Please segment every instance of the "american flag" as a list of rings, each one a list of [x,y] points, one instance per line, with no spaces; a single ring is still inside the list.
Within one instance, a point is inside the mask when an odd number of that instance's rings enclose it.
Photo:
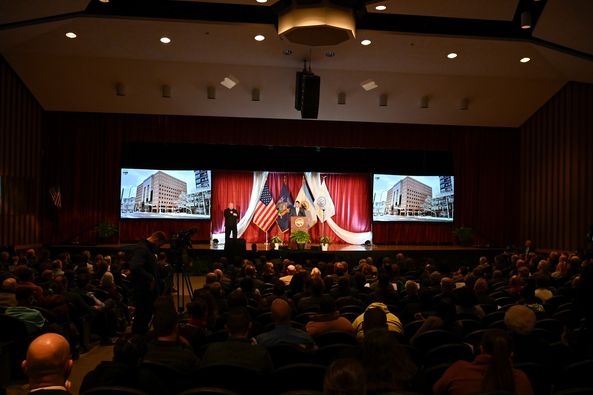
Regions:
[[[268,186],[266,182],[263,190],[257,205],[254,215],[253,219],[253,223],[265,232],[267,232],[272,225],[276,219],[277,215],[277,210]]]
[[[56,208],[60,209],[62,206],[62,201],[60,188],[59,184],[54,186],[50,187],[49,192],[52,202]]]

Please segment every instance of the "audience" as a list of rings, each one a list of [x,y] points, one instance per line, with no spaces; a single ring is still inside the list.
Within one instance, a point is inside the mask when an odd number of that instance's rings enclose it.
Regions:
[[[513,369],[511,364],[512,344],[510,337],[503,330],[491,330],[485,333],[480,348],[480,354],[471,362],[461,360],[456,362],[446,370],[442,377],[433,385],[433,393],[437,395],[473,395],[491,391],[506,391],[519,395],[533,395],[532,387],[526,374],[519,370]]]
[[[581,254],[552,253],[545,257],[530,251],[526,256],[504,253],[490,261],[482,256],[475,266],[448,264],[431,259],[418,263],[402,254],[375,260],[369,257],[350,263],[341,258],[327,262],[255,259],[223,258],[213,263],[204,288],[196,290],[185,314],[180,314],[169,295],[158,298],[154,305],[153,331],[145,338],[122,335],[115,343],[113,360],[101,363],[85,377],[82,390],[108,385],[121,385],[154,394],[170,391],[170,384],[159,381],[159,375],[148,373],[157,361],[188,376],[205,365],[230,363],[257,369],[268,376],[274,369],[268,348],[281,345],[294,347],[311,363],[325,347],[317,351],[314,341],[318,335],[332,331],[355,333],[361,345],[319,360],[329,364],[342,356],[352,356],[357,359],[334,362],[326,371],[326,393],[402,393],[421,389],[423,373],[432,363],[408,344],[420,334],[436,328],[451,332],[461,339],[472,330],[492,324],[485,315],[498,308],[505,311],[504,320],[509,336],[485,338],[474,362],[455,362],[435,387],[435,393],[460,394],[476,391],[514,388],[516,394],[531,393],[525,377],[510,368],[509,357],[514,363],[532,362],[559,373],[568,363],[593,358],[591,327],[593,295],[593,263]],[[26,321],[31,337],[50,331],[64,335],[75,357],[88,349],[88,329],[92,332],[91,342],[101,339],[108,344],[112,337],[129,330],[130,319],[128,301],[130,297],[128,256],[123,252],[101,257],[85,251],[83,256],[61,253],[54,258],[48,250],[30,250],[22,254],[2,253],[0,311]],[[564,332],[549,333],[535,327],[542,318],[560,318]],[[563,316],[553,316],[559,305],[549,297],[560,294],[565,301]],[[516,303],[497,307],[493,299],[510,294]],[[566,349],[567,358],[557,358],[560,345]],[[277,361],[277,352],[288,348],[274,348],[273,361]],[[406,325],[418,319],[424,320],[421,324]],[[46,392],[51,385],[40,384]]]

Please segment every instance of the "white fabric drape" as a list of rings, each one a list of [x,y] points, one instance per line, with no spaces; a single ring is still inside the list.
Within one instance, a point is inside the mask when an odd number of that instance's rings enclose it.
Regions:
[[[357,233],[348,231],[342,228],[335,223],[332,218],[327,218],[326,222],[339,238],[350,244],[364,244],[366,240],[372,241],[372,232],[363,232]],[[321,178],[319,172],[305,172],[304,174],[314,199],[321,193]]]
[[[237,225],[238,237],[241,237],[250,224],[266,181],[269,172],[265,171],[266,172],[253,172],[253,184],[248,207]],[[217,239],[221,241],[220,243],[224,244],[225,233],[220,233],[218,234],[212,234],[211,239]]]

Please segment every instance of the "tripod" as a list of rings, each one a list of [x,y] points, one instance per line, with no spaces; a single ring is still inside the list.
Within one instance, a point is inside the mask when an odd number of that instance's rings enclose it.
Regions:
[[[170,255],[172,265],[174,269],[173,273],[170,275],[174,275],[174,279],[171,279],[171,284],[175,283],[177,291],[177,304],[179,313],[183,313],[185,308],[184,303],[184,295],[189,293],[190,301],[193,296],[193,289],[187,268],[191,266],[191,261],[187,252],[187,248],[183,247],[183,248],[171,250]]]

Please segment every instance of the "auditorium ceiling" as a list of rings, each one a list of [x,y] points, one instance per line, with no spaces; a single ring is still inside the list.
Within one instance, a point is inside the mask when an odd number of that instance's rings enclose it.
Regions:
[[[251,0],[109,0],[0,0],[0,52],[47,111],[62,111],[189,115],[297,119],[302,116],[294,107],[296,71],[302,70],[304,58],[321,81],[318,120],[519,127],[568,81],[593,82],[593,0],[397,0],[375,1],[351,0],[269,0],[264,4]],[[296,43],[278,34],[278,15],[308,7],[326,7],[346,10],[354,16],[356,36],[338,44],[312,45]],[[529,11],[531,29],[521,29],[522,12]],[[371,80],[378,86],[366,92],[360,84]],[[231,90],[220,84],[225,78],[237,82]],[[162,37],[171,38],[169,44],[160,43]],[[255,41],[256,34],[265,36],[263,41]],[[65,33],[75,33],[77,38],[67,38]],[[370,45],[361,45],[361,40],[370,40]],[[311,42],[324,38],[318,34]]]

